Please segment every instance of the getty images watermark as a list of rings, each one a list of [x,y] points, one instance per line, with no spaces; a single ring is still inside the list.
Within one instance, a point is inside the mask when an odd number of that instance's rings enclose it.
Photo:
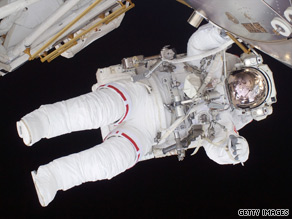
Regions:
[[[241,216],[289,216],[289,209],[239,209],[238,211],[238,215]]]

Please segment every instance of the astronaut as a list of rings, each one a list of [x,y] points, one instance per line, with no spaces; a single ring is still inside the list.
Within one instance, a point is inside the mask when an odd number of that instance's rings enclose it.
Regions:
[[[86,182],[112,178],[133,166],[139,161],[172,155],[177,155],[179,160],[184,159],[186,149],[195,148],[194,154],[200,147],[204,147],[208,157],[219,164],[234,164],[243,163],[248,159],[249,149],[247,141],[237,131],[253,120],[262,120],[272,113],[272,103],[276,102],[276,93],[271,71],[258,54],[245,55],[240,58],[225,52],[226,48],[233,42],[216,27],[210,24],[201,27],[192,35],[188,42],[187,55],[177,55],[173,50],[166,47],[162,49],[159,56],[147,58],[136,56],[123,59],[122,64],[96,70],[98,83],[93,86],[93,92],[61,102],[45,105],[23,117],[17,124],[17,132],[27,146],[31,146],[43,138],[50,138],[76,131],[101,128],[104,142],[87,150],[57,159],[45,165],[40,166],[37,171],[31,171],[40,204],[45,207],[53,200],[58,190],[66,190]]]

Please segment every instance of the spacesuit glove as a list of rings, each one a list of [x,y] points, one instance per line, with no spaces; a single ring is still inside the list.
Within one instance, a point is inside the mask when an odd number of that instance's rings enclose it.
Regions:
[[[237,161],[242,163],[246,161],[248,159],[249,153],[249,147],[247,142],[246,139],[240,136],[231,135],[229,136],[228,147],[229,151],[232,157]]]
[[[27,126],[27,125],[21,120],[16,123],[17,130],[19,137],[23,139],[24,144],[28,146],[31,146],[32,142],[31,135]]]

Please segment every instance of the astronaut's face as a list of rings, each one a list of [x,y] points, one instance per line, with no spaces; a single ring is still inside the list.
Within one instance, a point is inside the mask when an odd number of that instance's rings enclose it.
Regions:
[[[254,84],[251,76],[246,74],[245,75],[241,75],[241,76],[237,78],[236,82],[233,83],[235,94],[235,99],[238,101],[243,101],[247,99],[249,94],[253,87],[253,83]]]

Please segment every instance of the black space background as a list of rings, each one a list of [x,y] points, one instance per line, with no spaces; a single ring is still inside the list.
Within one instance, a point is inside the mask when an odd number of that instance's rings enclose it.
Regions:
[[[250,157],[244,167],[240,165],[221,166],[208,159],[202,148],[195,157],[187,156],[183,162],[178,162],[176,156],[167,158],[141,162],[126,172],[110,180],[84,184],[64,192],[59,192],[52,203],[46,208],[40,207],[31,177],[30,171],[57,158],[86,149],[101,142],[100,131],[96,130],[74,133],[48,140],[42,140],[30,148],[25,146],[17,134],[15,124],[21,117],[37,108],[42,104],[51,103],[83,94],[91,91],[91,86],[96,82],[95,75],[96,69],[120,63],[122,58],[142,54],[146,56],[156,55],[164,45],[171,45],[180,53],[186,52],[187,41],[195,29],[186,22],[193,10],[173,0],[136,0],[136,7],[128,12],[120,27],[94,43],[71,59],[59,58],[50,63],[42,63],[38,60],[27,63],[15,71],[0,79],[0,103],[1,109],[0,122],[1,126],[0,141],[0,218],[30,218],[34,216],[41,218],[177,218],[236,217],[239,208],[290,208],[291,212],[291,146],[291,99],[292,75],[291,69],[270,57],[264,56],[265,63],[269,64],[273,72],[278,94],[278,101],[274,106],[274,113],[266,120],[259,122],[253,122],[239,132],[241,133],[250,143]],[[232,50],[238,52],[234,45]]]

